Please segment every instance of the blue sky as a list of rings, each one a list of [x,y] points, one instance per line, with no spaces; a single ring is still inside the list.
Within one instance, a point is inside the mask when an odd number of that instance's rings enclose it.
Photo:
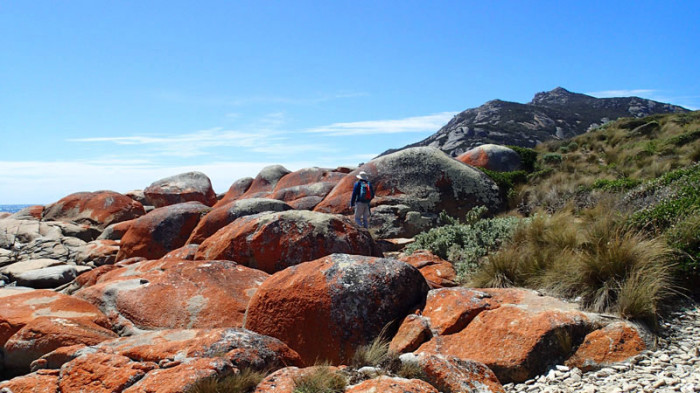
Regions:
[[[313,166],[357,165],[390,148],[400,147],[431,135],[458,112],[496,98],[527,103],[535,93],[560,87],[601,97],[635,95],[700,109],[700,54],[700,1],[625,1],[227,1],[28,1],[2,0],[0,8],[0,203],[50,203],[72,192],[110,189],[121,192],[144,188],[159,178],[195,169],[210,175],[216,192],[223,192],[238,178],[255,175],[265,165],[282,164],[293,170]]]

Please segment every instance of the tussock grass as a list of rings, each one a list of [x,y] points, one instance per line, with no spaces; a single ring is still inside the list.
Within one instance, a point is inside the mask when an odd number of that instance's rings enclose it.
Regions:
[[[239,373],[227,376],[202,379],[191,386],[186,391],[186,393],[249,393],[253,391],[266,375],[267,373],[265,372],[244,368]]]
[[[487,261],[473,276],[470,285],[477,287],[496,287],[519,286],[545,290],[553,294],[570,298],[578,298],[583,307],[592,311],[616,313],[624,317],[655,324],[660,305],[676,291],[673,279],[674,268],[671,250],[662,238],[649,239],[642,233],[628,228],[626,216],[618,213],[605,203],[597,208],[587,210],[577,216],[573,215],[570,209],[558,212],[551,216],[540,213],[517,228],[511,240],[498,253],[489,256]]]
[[[345,376],[334,371],[327,365],[317,365],[313,371],[302,376],[294,380],[295,387],[292,393],[342,393],[347,385],[347,380]]]

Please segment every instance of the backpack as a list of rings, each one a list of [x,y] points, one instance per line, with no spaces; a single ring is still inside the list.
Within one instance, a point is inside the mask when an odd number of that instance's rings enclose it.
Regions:
[[[362,181],[364,182],[360,182],[360,187],[359,196],[358,200],[362,202],[370,202],[374,196],[369,182],[367,181]]]

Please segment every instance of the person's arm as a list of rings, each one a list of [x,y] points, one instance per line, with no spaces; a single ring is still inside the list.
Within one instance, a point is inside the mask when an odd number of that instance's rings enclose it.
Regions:
[[[351,203],[350,204],[352,208],[354,206],[359,193],[359,186],[358,188],[359,182],[356,182],[353,187],[353,191],[351,199]]]

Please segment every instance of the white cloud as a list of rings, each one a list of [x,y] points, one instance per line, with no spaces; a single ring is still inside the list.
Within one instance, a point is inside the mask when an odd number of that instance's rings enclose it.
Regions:
[[[653,96],[657,90],[651,89],[623,89],[619,90],[608,90],[585,93],[594,97],[603,98],[619,97],[640,96],[647,96],[645,97]]]
[[[335,136],[358,135],[386,134],[436,131],[449,121],[457,112],[443,112],[425,116],[410,117],[404,119],[390,120],[364,121],[352,122],[336,123],[326,126],[318,127],[307,130],[310,133],[317,133]]]

